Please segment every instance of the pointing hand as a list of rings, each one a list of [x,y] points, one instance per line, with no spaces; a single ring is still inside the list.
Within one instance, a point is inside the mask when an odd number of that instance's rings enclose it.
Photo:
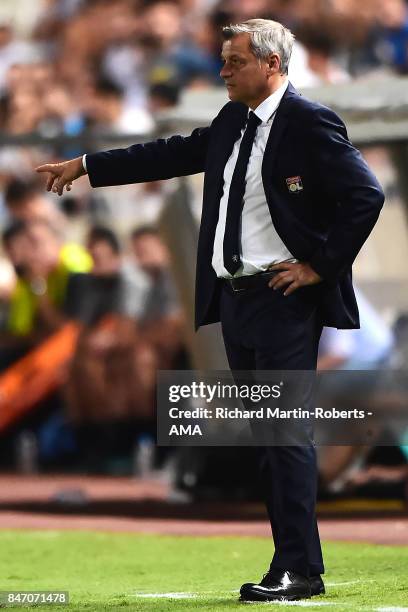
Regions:
[[[72,182],[81,176],[86,174],[82,161],[82,156],[65,162],[44,164],[37,167],[36,171],[40,173],[48,173],[46,187],[47,191],[51,191],[61,196],[65,187],[66,191],[70,191],[72,186]]]

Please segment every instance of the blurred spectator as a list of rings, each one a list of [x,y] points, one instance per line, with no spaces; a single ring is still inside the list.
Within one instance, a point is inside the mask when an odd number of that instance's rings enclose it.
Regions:
[[[67,88],[64,84],[57,82],[47,88],[44,93],[43,102],[45,119],[44,119],[40,128],[42,132],[53,133],[62,133],[74,136],[82,132],[86,124],[84,116]]]
[[[388,0],[385,2],[380,2],[378,6],[378,28],[375,39],[374,48],[375,54],[379,63],[388,65],[392,67],[402,74],[408,73],[408,6],[405,0]]]
[[[75,423],[107,423],[139,418],[151,418],[154,408],[153,395],[154,387],[155,357],[151,349],[140,340],[138,329],[138,321],[145,307],[147,282],[141,270],[124,268],[122,260],[120,245],[116,236],[109,228],[95,227],[90,230],[88,238],[88,247],[93,260],[91,273],[73,278],[69,290],[70,301],[68,309],[71,316],[80,320],[83,325],[72,367],[67,391],[70,419]]]
[[[297,41],[295,41],[290,62],[288,75],[290,80],[294,85],[296,87],[314,87],[320,84],[318,76],[313,71],[309,65],[309,56],[307,51],[304,46]]]
[[[128,0],[99,0],[83,2],[78,11],[69,18],[60,23],[61,30],[58,36],[54,38],[56,45],[56,55],[61,77],[77,92],[83,97],[81,90],[83,84],[90,81],[94,73],[99,71],[97,65],[102,67],[106,53],[112,48],[124,45],[136,35],[140,17],[137,12],[138,4]],[[49,28],[45,35],[53,40],[53,29]],[[129,60],[127,56],[123,67],[125,71]],[[124,83],[119,80],[118,84],[123,87]]]
[[[3,231],[2,240],[4,251],[13,267],[17,277],[23,277],[26,271],[26,264],[29,258],[30,252],[30,244],[26,229],[26,224],[21,220],[17,220],[13,222]]]
[[[63,215],[49,197],[45,196],[43,187],[38,183],[37,179],[23,180],[15,178],[7,184],[4,196],[6,205],[10,215],[12,218],[27,221],[34,220],[40,218],[46,221],[59,230],[63,230],[65,220]]]
[[[0,353],[0,371],[2,371],[27,351],[30,345],[25,338],[22,339],[15,335],[10,334],[7,330],[7,326],[10,313],[10,302],[15,292],[18,279],[24,277],[30,253],[30,245],[26,230],[25,224],[21,221],[14,221],[3,231],[2,238],[2,243],[4,252],[11,266],[10,274],[3,280],[1,287],[0,301],[1,307],[1,335],[2,345]]]
[[[12,232],[5,235],[8,252],[13,261],[17,276],[15,287],[10,297],[9,312],[5,332],[10,339],[23,339],[27,347],[39,341],[60,327],[66,318],[64,311],[69,278],[71,274],[88,270],[91,264],[90,257],[83,248],[75,244],[63,244],[59,232],[45,219],[34,219],[27,222],[22,222]]]
[[[174,366],[175,361],[183,347],[183,339],[184,319],[177,297],[173,280],[170,271],[170,258],[168,250],[159,235],[157,230],[150,226],[144,226],[134,230],[131,235],[131,252],[136,263],[146,274],[150,281],[150,285],[146,300],[146,305],[140,321],[140,327],[144,340],[153,346],[157,352],[159,368],[168,369]]]
[[[344,82],[380,66],[402,73],[407,72],[407,3],[403,0],[333,0],[329,3],[312,0],[47,0],[37,12],[40,16],[30,35],[27,28],[16,30],[8,23],[0,24],[0,131],[15,135],[37,131],[47,136],[80,134],[90,126],[95,134],[114,132],[121,134],[150,132],[155,112],[175,106],[186,88],[219,86],[221,26],[252,17],[277,18],[295,31],[297,38],[290,66],[290,78],[297,87]],[[18,348],[31,346],[61,324],[69,314],[78,317],[84,326],[74,363],[70,391],[70,413],[73,420],[92,423],[103,420],[125,424],[130,419],[151,418],[154,407],[154,382],[157,367],[178,367],[183,344],[183,319],[171,278],[169,256],[155,229],[142,227],[131,236],[132,261],[125,265],[114,233],[98,228],[88,238],[94,261],[91,274],[77,275],[77,271],[89,271],[91,260],[82,248],[64,244],[61,233],[66,231],[66,219],[32,179],[22,180],[35,164],[36,149],[27,147],[3,147],[0,153],[0,216],[4,200],[12,224],[3,235],[7,263],[0,271],[0,298],[3,303],[3,339]],[[68,195],[62,203],[66,211],[76,213],[90,198],[90,216],[111,224],[124,235],[131,223],[156,223],[169,185],[159,182],[105,189],[88,196],[87,179],[77,187],[84,190],[77,201]],[[377,367],[390,351],[390,333],[379,318],[369,316],[370,328],[345,333],[325,329],[320,358],[320,367]],[[49,141],[55,157],[75,157],[75,150]],[[83,235],[87,220],[83,219],[75,237]],[[106,328],[99,326],[110,315]],[[101,446],[109,434],[100,436]]]
[[[18,135],[38,129],[48,134],[61,132],[76,135],[86,128],[85,113],[97,127],[123,133],[151,131],[153,124],[150,112],[176,103],[180,92],[185,88],[220,85],[220,29],[223,25],[252,17],[276,18],[292,28],[298,39],[294,46],[289,75],[295,86],[302,87],[325,83],[345,82],[349,77],[349,70],[358,75],[379,66],[390,66],[399,73],[407,71],[407,3],[403,0],[371,1],[367,0],[336,0],[328,4],[313,0],[214,0],[203,2],[160,0],[145,3],[131,0],[55,0],[44,5],[29,41],[16,36],[10,23],[4,22],[0,25],[0,124],[5,131]]]
[[[149,108],[153,115],[157,112],[174,107],[178,104],[180,96],[180,87],[174,82],[168,81],[161,83],[153,84],[149,90]]]
[[[122,134],[130,133],[131,134],[137,133],[142,134],[152,131],[154,124],[152,119],[148,112],[142,108],[137,106],[130,106],[125,104],[123,93],[120,87],[105,77],[101,77],[89,88],[83,108],[92,127],[97,129],[98,132],[104,131]]]
[[[383,367],[391,355],[394,342],[393,335],[391,330],[360,290],[355,291],[360,313],[360,329],[352,330],[339,330],[328,327],[324,328],[319,346],[318,370],[324,370],[340,369],[347,370],[363,370],[374,369]]]
[[[16,39],[11,23],[2,22],[0,22],[0,95],[4,92],[6,84],[6,78],[9,68],[15,64],[22,63],[31,63],[35,60],[36,56],[34,48],[26,42]]]
[[[44,115],[43,110],[39,102],[37,93],[28,82],[26,87],[17,89],[5,102],[6,106],[4,121],[4,130],[11,134],[21,134],[34,132],[37,128]]]
[[[166,0],[161,0],[147,5],[143,15],[144,37],[144,44],[147,51],[147,59],[148,79],[151,84],[169,81],[177,81],[182,86],[192,85],[197,80],[208,84],[221,83],[219,75],[219,62],[197,45],[188,37],[183,25],[181,8],[177,3]]]
[[[336,403],[341,397],[343,402],[348,393],[350,398],[356,393],[369,392],[374,380],[367,375],[367,370],[379,370],[387,366],[390,360],[394,343],[394,338],[391,330],[360,290],[356,289],[356,294],[360,315],[360,329],[352,330],[340,330],[324,327],[319,347],[318,370],[361,370],[361,376],[329,378],[330,388],[325,391]],[[322,481],[329,490],[338,492],[351,484],[351,474],[356,475],[357,479],[366,457],[370,452],[370,446],[331,446],[318,448],[319,470]],[[374,372],[375,378],[378,382],[378,373]],[[382,432],[376,432],[377,436]]]
[[[307,55],[307,65],[314,75],[316,80],[316,85],[327,83],[335,84],[349,81],[351,77],[339,64],[336,60],[337,48],[336,39],[331,32],[324,29],[320,23],[311,23],[306,22],[298,28],[297,35],[306,49]]]
[[[106,316],[112,314],[122,315],[131,321],[132,328],[141,315],[145,308],[145,296],[149,283],[143,272],[139,268],[124,266],[122,258],[120,243],[115,233],[109,228],[102,226],[94,226],[89,231],[87,241],[88,251],[92,258],[92,267],[88,274],[82,274],[72,279],[70,286],[70,303],[69,308],[71,315],[78,319],[87,326],[91,327],[97,324]]]

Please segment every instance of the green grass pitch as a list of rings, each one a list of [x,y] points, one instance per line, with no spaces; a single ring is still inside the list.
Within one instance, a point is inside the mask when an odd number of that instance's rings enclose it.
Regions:
[[[313,610],[321,608],[338,612],[353,610],[375,610],[379,612],[408,612],[408,548],[372,545],[357,543],[324,543],[327,591],[326,595],[301,602],[286,604],[247,604],[238,602],[238,590],[242,582],[258,580],[266,569],[272,553],[271,543],[268,539],[227,537],[178,537],[132,534],[71,531],[0,531],[0,590],[66,590],[70,592],[70,606],[38,606],[42,609],[72,611],[134,610],[147,611],[217,611],[265,609],[279,610],[305,606]]]

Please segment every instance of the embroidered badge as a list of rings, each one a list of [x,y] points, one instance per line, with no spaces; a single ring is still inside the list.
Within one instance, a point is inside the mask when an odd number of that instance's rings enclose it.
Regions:
[[[288,190],[292,193],[296,193],[301,191],[303,190],[303,186],[302,181],[300,176],[296,176],[292,177],[286,178],[286,182]]]

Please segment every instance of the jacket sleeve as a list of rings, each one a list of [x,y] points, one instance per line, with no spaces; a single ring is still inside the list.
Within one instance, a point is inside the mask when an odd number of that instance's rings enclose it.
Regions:
[[[336,218],[324,244],[317,250],[309,260],[311,266],[328,284],[335,284],[343,273],[350,268],[358,253],[371,232],[377,220],[384,201],[384,195],[380,185],[360,153],[348,140],[346,128],[340,118],[333,111],[321,106],[315,114],[308,132],[308,136],[312,152],[311,159],[314,174],[319,177],[319,184],[330,200],[337,202]]]
[[[155,141],[133,145],[125,149],[116,149],[86,155],[87,170],[92,187],[110,186],[159,180],[199,173],[204,171],[210,131],[209,127],[195,129],[190,136],[185,137],[177,135],[166,139],[159,139]]]

